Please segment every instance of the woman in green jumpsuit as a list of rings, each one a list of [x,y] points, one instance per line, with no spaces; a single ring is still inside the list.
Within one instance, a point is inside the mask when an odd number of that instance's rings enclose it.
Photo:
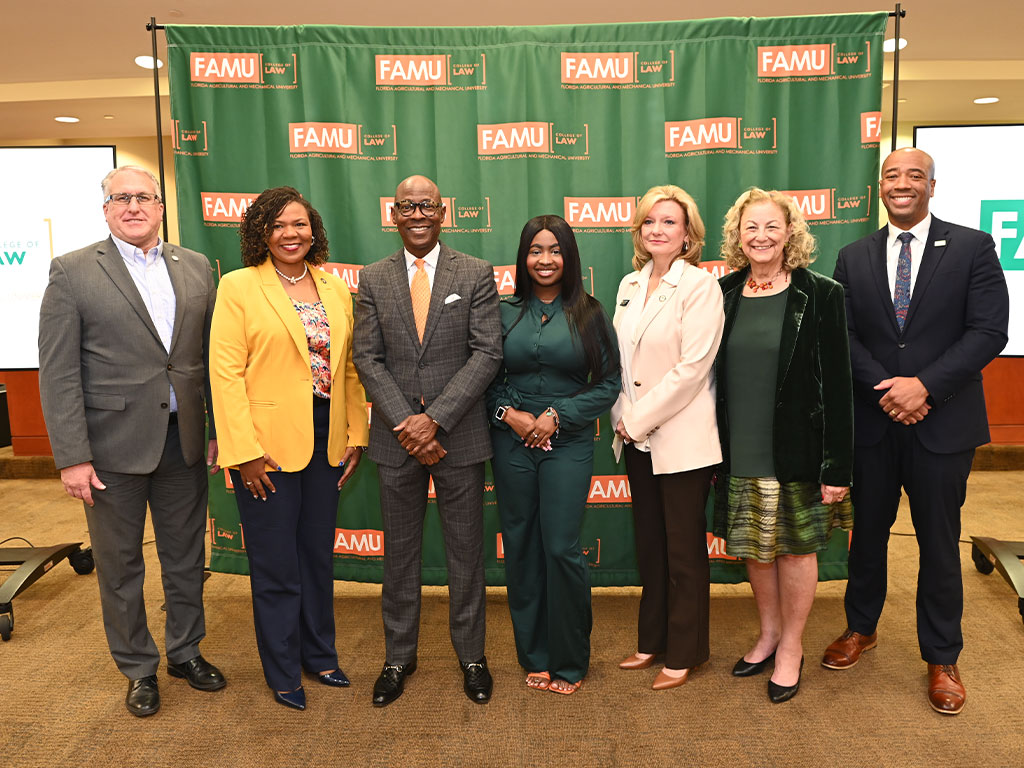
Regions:
[[[528,671],[527,686],[571,695],[588,672],[592,618],[588,565],[581,547],[581,527],[592,476],[594,423],[615,401],[621,386],[618,350],[610,320],[598,301],[584,291],[578,247],[570,226],[557,214],[532,218],[523,229],[517,254],[515,296],[501,305],[504,362],[487,394],[494,454],[492,465],[501,522],[508,598],[519,662]]]

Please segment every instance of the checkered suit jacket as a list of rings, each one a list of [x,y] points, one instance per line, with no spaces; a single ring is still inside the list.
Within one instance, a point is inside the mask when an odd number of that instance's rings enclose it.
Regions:
[[[491,264],[453,250],[441,243],[423,342],[419,341],[415,326],[404,251],[400,251],[361,270],[355,308],[353,359],[372,409],[368,456],[379,465],[400,466],[408,457],[392,431],[394,426],[426,405],[426,414],[439,423],[438,440],[448,452],[443,462],[460,467],[490,459],[492,452],[482,394],[496,373],[502,356],[499,305]]]

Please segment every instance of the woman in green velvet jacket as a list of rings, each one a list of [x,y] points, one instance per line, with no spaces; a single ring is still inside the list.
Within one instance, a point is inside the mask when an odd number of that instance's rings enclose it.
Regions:
[[[849,500],[853,451],[853,396],[843,289],[836,281],[807,269],[817,246],[795,201],[781,192],[753,188],[741,195],[726,216],[721,250],[733,272],[719,280],[724,294],[725,330],[715,367],[718,424],[724,460],[716,479],[715,532],[727,539],[726,553],[745,559],[760,618],[760,633],[755,645],[733,667],[735,677],[758,674],[774,661],[773,675],[768,684],[769,699],[779,704],[797,693],[803,664],[802,633],[813,601],[817,578],[817,552],[825,550],[833,527],[852,528],[852,507]]]

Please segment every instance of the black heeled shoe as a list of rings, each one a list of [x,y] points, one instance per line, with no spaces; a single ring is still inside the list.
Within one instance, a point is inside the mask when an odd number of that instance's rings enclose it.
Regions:
[[[804,661],[802,656],[797,681],[793,686],[784,686],[776,684],[770,678],[768,684],[768,691],[769,699],[774,703],[782,703],[789,700],[795,696],[799,689],[800,685],[800,678],[802,675],[802,669]]]
[[[739,661],[735,664],[732,671],[732,675],[738,677],[745,677],[757,675],[764,671],[767,665],[774,662],[776,652],[774,651],[767,657],[759,662],[750,662],[741,657]]]
[[[335,687],[346,687],[350,686],[350,681],[343,671],[339,668],[332,671],[317,675],[319,682],[324,685]]]
[[[305,710],[306,706],[306,695],[302,686],[292,691],[284,692],[274,691],[274,700],[285,706],[299,710]]]

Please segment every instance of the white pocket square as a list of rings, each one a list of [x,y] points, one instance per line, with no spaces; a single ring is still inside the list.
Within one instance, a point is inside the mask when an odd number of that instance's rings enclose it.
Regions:
[[[454,292],[444,299],[444,304],[447,305],[456,301],[460,300],[462,297]]]

